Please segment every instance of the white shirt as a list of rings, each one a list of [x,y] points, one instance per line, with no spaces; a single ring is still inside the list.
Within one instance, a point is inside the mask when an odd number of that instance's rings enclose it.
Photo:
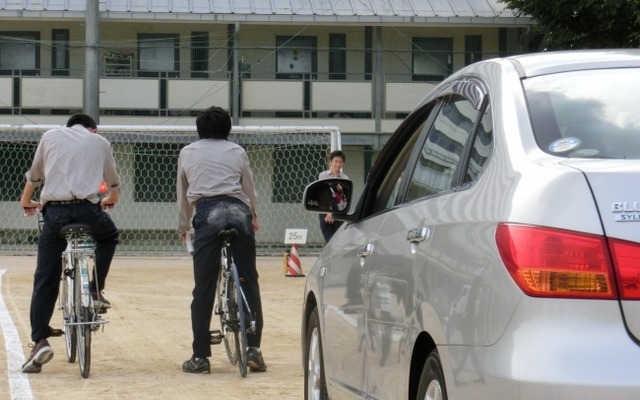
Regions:
[[[239,199],[247,205],[251,211],[255,212],[257,201],[255,186],[248,156],[243,148],[235,143],[220,139],[201,139],[184,147],[180,152],[178,163],[177,190],[177,198],[179,210],[179,230],[183,232],[190,230],[193,210],[196,201],[202,198],[218,196],[229,196]]]
[[[111,189],[120,185],[120,179],[116,171],[116,165],[109,141],[99,134],[90,131],[79,124],[72,127],[62,127],[50,130],[44,133],[39,142],[30,171],[25,174],[28,184],[38,186],[44,181],[40,196],[40,201],[43,206],[50,201],[62,201],[78,199],[86,199],[94,203],[98,202],[97,192],[103,180]]]

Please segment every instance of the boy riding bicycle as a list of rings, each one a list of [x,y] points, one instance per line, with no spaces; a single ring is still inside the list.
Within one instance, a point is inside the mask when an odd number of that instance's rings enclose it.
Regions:
[[[192,294],[191,313],[193,336],[193,353],[191,358],[183,363],[182,371],[192,373],[210,373],[210,364],[208,359],[211,355],[210,326],[220,265],[221,239],[217,236],[220,230],[234,228],[240,233],[233,240],[232,249],[247,300],[256,320],[256,332],[248,336],[248,366],[252,372],[264,372],[267,368],[260,350],[263,323],[262,308],[256,263],[255,232],[260,228],[256,211],[257,198],[248,156],[242,147],[227,140],[231,130],[231,120],[228,113],[220,107],[211,107],[197,114],[196,123],[199,140],[183,148],[180,153],[178,163],[177,190],[179,213],[179,236],[184,241],[192,225],[196,235],[193,244],[193,263],[195,285]]]

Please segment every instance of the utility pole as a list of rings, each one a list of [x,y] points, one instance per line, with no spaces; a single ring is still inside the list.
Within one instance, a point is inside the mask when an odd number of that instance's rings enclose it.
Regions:
[[[84,100],[83,104],[84,112],[94,118],[97,124],[99,121],[100,114],[99,101],[99,4],[99,0],[86,0],[85,37],[85,67],[84,90]]]
[[[233,36],[233,54],[232,61],[233,59],[232,82],[232,119],[233,125],[239,125],[239,110],[240,104],[239,100],[240,96],[240,76],[239,72],[238,41],[239,32],[240,26],[239,22],[236,22],[234,31]]]

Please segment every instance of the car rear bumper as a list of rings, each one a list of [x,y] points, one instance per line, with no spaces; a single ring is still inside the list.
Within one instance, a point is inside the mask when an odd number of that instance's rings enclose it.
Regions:
[[[444,349],[450,357],[451,369],[445,372],[449,399],[543,399],[547,400],[564,399],[601,399],[616,400],[640,398],[640,345],[634,341],[625,329],[617,301],[572,300],[556,299],[538,299],[526,297],[519,305],[503,336],[494,345],[485,347],[450,346]]]

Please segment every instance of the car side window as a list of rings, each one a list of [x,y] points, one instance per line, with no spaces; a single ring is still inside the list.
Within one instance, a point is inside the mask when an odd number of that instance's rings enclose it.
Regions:
[[[470,183],[476,180],[483,168],[486,162],[492,154],[493,150],[493,123],[491,115],[491,109],[488,105],[479,124],[469,158],[468,164],[464,176],[463,184]]]
[[[424,124],[421,124],[419,128],[415,130],[406,144],[401,150],[395,159],[388,172],[378,192],[373,212],[376,213],[394,207],[402,184],[405,173],[406,166],[411,155],[416,142],[421,133],[424,128]]]
[[[406,185],[405,180],[408,175],[407,166],[412,164],[411,160],[415,157],[416,143],[421,143],[430,125],[427,121],[431,121],[435,116],[438,102],[434,101],[423,106],[404,121],[394,135],[394,141],[387,142],[371,173],[372,178],[370,182],[371,190],[370,201],[366,201],[364,206],[366,215],[376,214],[394,207],[399,203]]]
[[[460,96],[452,95],[443,105],[430,128],[429,132],[410,177],[405,199],[408,202],[450,190],[460,163],[464,158],[464,150],[469,137],[473,132],[475,124],[480,115],[471,102]]]

